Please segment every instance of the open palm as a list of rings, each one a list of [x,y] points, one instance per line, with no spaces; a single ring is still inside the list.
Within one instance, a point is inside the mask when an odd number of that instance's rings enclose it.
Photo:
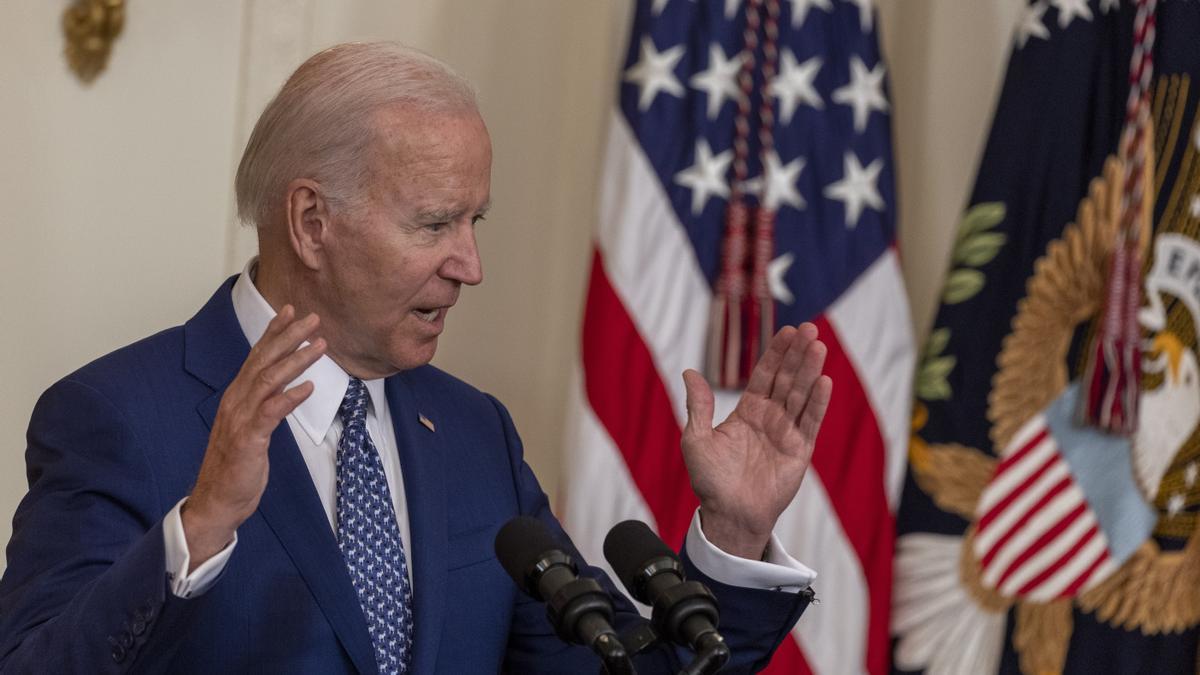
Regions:
[[[831,396],[832,381],[821,372],[827,350],[812,323],[780,329],[753,370],[748,385],[730,416],[714,429],[713,425],[714,396],[710,387],[700,374],[691,370],[684,373],[689,418],[682,439],[684,457],[693,489],[700,500],[703,529],[709,541],[731,554],[754,558],[760,557],[779,516],[795,496],[810,462],[817,435]]]

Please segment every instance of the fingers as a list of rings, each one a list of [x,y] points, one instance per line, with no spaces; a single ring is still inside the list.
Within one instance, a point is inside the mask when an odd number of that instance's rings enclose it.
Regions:
[[[778,371],[790,346],[797,329],[790,326],[784,326],[772,339],[766,351],[755,366],[750,376],[746,390],[747,393],[763,396],[770,396],[775,380]]]
[[[792,389],[804,364],[806,352],[812,344],[816,342],[817,332],[815,325],[806,322],[797,327],[780,364],[769,396],[781,404],[785,404],[788,395]]]
[[[268,435],[301,402],[311,394],[312,385],[295,387],[285,392],[284,388],[293,382],[324,354],[327,346],[323,338],[316,338],[304,345],[319,325],[319,318],[314,313],[297,320],[293,306],[286,304],[270,322],[262,337],[253,347],[240,372],[221,403],[241,411],[246,430],[255,435]]]
[[[828,376],[820,376],[813,386],[806,405],[798,421],[798,426],[801,433],[811,443],[815,443],[817,435],[831,399],[833,380]]]
[[[799,360],[799,364],[794,372],[794,378],[790,384],[790,389],[783,392],[785,396],[785,408],[791,417],[796,417],[801,414],[810,398],[812,390],[821,374],[827,351],[825,346],[820,340],[814,340],[808,344]]]
[[[282,420],[311,395],[314,390],[315,386],[311,381],[306,381],[298,385],[272,396],[265,401],[260,408],[261,416],[265,421],[272,420],[269,424],[269,430],[273,430]]]
[[[270,321],[260,341],[278,333],[287,325],[291,323],[294,318],[295,310],[291,304],[286,304],[280,310]]]
[[[258,401],[287,384],[291,379],[279,379],[271,377],[271,369],[282,361],[291,357],[305,341],[309,339],[319,324],[319,316],[310,314],[301,319],[295,319],[292,305],[285,305],[271,321],[262,336],[252,348],[238,375],[242,387]]]
[[[319,316],[311,313],[300,319],[294,319],[294,308],[290,305],[285,305],[268,326],[262,337],[254,347],[249,361],[253,361],[260,367],[269,366],[284,356],[293,352],[315,331],[319,324]]]
[[[714,395],[706,380],[697,371],[688,369],[683,374],[686,395],[687,425],[693,432],[704,433],[711,431],[714,411]]]
[[[279,391],[298,377],[324,354],[326,343],[322,338],[317,338],[311,343],[293,352],[269,368],[260,371],[256,379],[256,398],[261,398],[263,402],[259,409],[259,429],[270,432],[293,409],[309,395],[305,394],[283,412],[278,414],[276,407],[268,404],[282,393],[287,401],[292,400],[286,395],[299,389],[303,384],[283,392]],[[291,396],[300,396],[299,391]]]
[[[263,334],[252,348],[247,361],[256,358],[262,358],[281,333],[289,326],[295,322],[295,308],[290,304],[285,304],[271,320]]]
[[[259,391],[260,396],[264,398],[268,395],[277,392],[301,374],[323,354],[326,346],[325,340],[318,338],[311,343],[289,353],[269,366],[264,367],[257,371],[254,385]]]
[[[786,349],[778,359],[768,397],[783,407],[779,423],[789,426],[795,425],[810,444],[814,442],[829,404],[832,390],[832,379],[821,374],[828,351],[827,347],[818,339],[816,326],[811,323],[803,323],[789,336],[782,329],[770,346],[772,352],[786,337]],[[765,354],[759,366],[768,361]]]

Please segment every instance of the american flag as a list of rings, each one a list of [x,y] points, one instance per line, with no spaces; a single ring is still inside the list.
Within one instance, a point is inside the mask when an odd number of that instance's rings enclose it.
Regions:
[[[714,292],[720,274],[728,201],[740,193],[775,212],[774,241],[765,276],[778,326],[813,320],[829,350],[825,371],[834,379],[833,398],[804,487],[775,530],[790,553],[818,571],[817,594],[828,601],[810,609],[772,663],[777,672],[884,673],[888,668],[888,622],[895,511],[904,476],[914,355],[910,318],[895,245],[893,167],[885,67],[878,48],[874,10],[869,0],[639,0],[620,82],[619,104],[611,117],[600,193],[600,212],[582,334],[582,366],[574,389],[563,515],[568,528],[588,559],[601,561],[599,545],[611,525],[630,517],[648,522],[672,545],[680,546],[697,504],[682,461],[679,442],[686,417],[681,373],[688,368],[704,370]],[[738,108],[751,111],[748,153],[734,149]],[[716,420],[731,411],[740,392],[719,390]],[[740,157],[745,157],[744,180],[734,181]],[[748,59],[750,81],[738,77]]]

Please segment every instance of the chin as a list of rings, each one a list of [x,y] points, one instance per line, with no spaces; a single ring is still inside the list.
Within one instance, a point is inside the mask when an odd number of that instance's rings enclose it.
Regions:
[[[437,345],[437,338],[417,345],[408,345],[394,351],[391,361],[397,371],[410,370],[429,364],[435,356]]]

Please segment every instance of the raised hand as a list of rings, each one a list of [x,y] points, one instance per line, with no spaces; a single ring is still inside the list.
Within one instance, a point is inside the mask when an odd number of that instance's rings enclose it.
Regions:
[[[311,336],[320,322],[315,313],[296,320],[293,306],[286,304],[269,324],[263,336],[251,350],[240,371],[222,396],[197,481],[181,513],[189,554],[191,571],[225,547],[233,538],[234,532],[256,509],[268,481],[268,449],[271,435],[284,418],[313,392],[313,384],[307,381],[289,389],[283,389],[321,357],[326,347],[325,340],[318,338],[301,348],[301,344]]]
[[[827,349],[818,338],[815,325],[807,322],[795,328],[786,326],[777,333],[752,372],[749,382],[730,417],[713,429],[714,394],[704,378],[694,370],[684,372],[688,417],[681,444],[693,489],[700,500],[702,525],[706,537],[721,550],[744,558],[761,559],[777,519],[796,494],[809,465],[817,435],[832,393],[832,380],[821,373]]]

